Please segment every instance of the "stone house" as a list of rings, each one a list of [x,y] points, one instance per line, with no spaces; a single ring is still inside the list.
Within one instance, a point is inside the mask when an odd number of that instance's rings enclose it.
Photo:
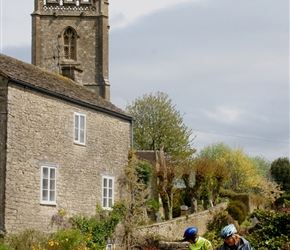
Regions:
[[[49,231],[51,218],[60,209],[65,209],[69,216],[76,214],[94,215],[97,203],[108,210],[120,196],[117,179],[122,169],[127,163],[128,151],[131,147],[133,118],[110,102],[110,86],[108,78],[108,0],[35,0],[35,9],[32,15],[32,65],[1,54],[0,55],[0,228],[5,225],[8,232],[12,233],[28,228]]]
[[[7,232],[14,232],[27,228],[35,228],[47,231],[51,216],[61,208],[66,210],[71,214],[94,214],[97,202],[104,208],[109,208],[119,196],[117,179],[122,167],[126,165],[128,152],[131,145],[132,118],[123,111],[101,97],[91,90],[76,83],[70,79],[56,74],[44,71],[37,67],[0,54],[0,169],[0,221],[6,225]]]

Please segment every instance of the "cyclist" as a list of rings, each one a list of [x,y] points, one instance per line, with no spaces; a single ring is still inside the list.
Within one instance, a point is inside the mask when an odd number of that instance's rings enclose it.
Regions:
[[[223,240],[224,238],[224,242],[219,248],[219,250],[237,250],[235,249],[244,250],[252,250],[252,248],[250,244],[244,237],[239,235],[235,226],[233,225],[235,224],[229,224],[221,230],[221,236]]]
[[[212,244],[206,239],[198,235],[198,228],[196,227],[190,227],[186,229],[184,233],[184,237],[183,241],[187,241],[191,244],[189,244],[189,249],[192,250],[213,250]]]

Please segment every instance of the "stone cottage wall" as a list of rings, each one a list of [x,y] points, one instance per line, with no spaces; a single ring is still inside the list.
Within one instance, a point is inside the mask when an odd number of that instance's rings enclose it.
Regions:
[[[121,119],[67,102],[59,99],[13,85],[9,87],[8,96],[8,126],[7,149],[6,193],[5,214],[6,229],[11,233],[20,231],[26,228],[33,228],[46,231],[50,230],[49,224],[52,216],[61,208],[67,210],[70,215],[79,214],[94,215],[96,204],[101,203],[102,193],[102,175],[109,175],[115,178],[115,201],[119,196],[119,189],[117,185],[117,179],[123,167],[127,162],[127,156],[130,145],[130,123]],[[41,164],[52,164],[57,166],[57,206],[40,204]],[[74,132],[74,112],[78,112],[86,115],[86,138],[87,142],[85,146],[74,144],[73,136]]]

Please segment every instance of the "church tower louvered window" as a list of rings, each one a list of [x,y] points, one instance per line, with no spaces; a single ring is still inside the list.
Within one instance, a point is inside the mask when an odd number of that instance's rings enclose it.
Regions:
[[[75,31],[70,27],[66,29],[63,35],[64,43],[64,57],[65,59],[76,60],[76,40],[77,36]]]

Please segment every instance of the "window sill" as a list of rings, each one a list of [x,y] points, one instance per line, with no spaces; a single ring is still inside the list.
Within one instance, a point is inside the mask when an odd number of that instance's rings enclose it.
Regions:
[[[56,206],[57,205],[56,202],[40,202],[40,205],[45,206]]]

